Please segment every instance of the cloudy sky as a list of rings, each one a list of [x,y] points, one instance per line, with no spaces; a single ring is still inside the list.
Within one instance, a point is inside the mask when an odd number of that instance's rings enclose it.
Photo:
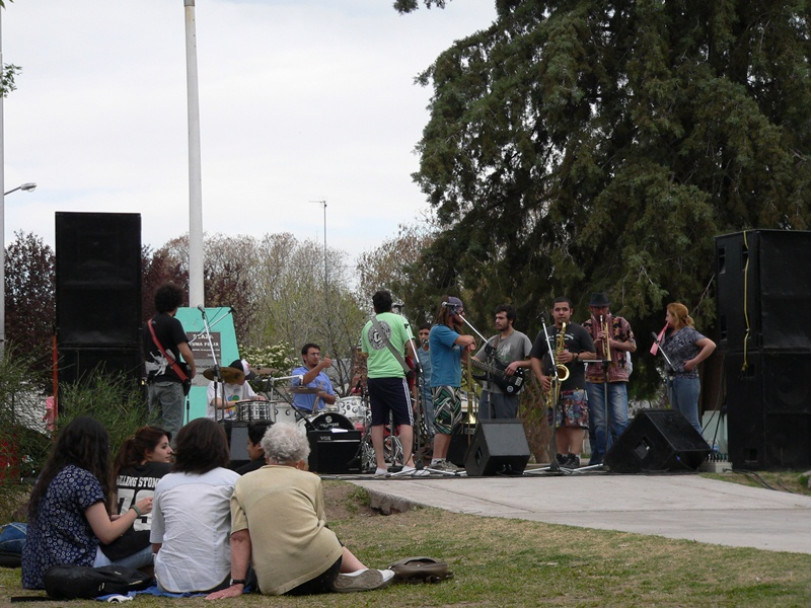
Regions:
[[[445,10],[420,10],[404,17],[394,11],[391,0],[196,0],[196,19],[202,150],[203,225],[207,233],[262,235],[287,231],[302,239],[323,240],[323,207],[311,201],[327,200],[327,242],[354,257],[395,234],[398,224],[414,220],[428,205],[410,176],[419,162],[413,150],[427,121],[430,90],[415,85],[412,80],[455,40],[488,26],[495,17],[494,0],[453,0]],[[55,211],[141,213],[143,242],[156,247],[188,231],[188,174],[184,0],[14,0],[2,14],[2,61],[22,66],[16,89],[4,102],[5,190],[30,181],[39,184],[35,192],[16,192],[5,199],[5,239],[8,244],[17,229],[37,234],[53,247]]]

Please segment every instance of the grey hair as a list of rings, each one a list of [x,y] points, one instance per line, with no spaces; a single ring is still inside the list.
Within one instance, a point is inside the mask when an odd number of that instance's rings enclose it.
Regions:
[[[306,437],[297,426],[286,423],[277,423],[270,426],[265,433],[261,441],[261,446],[268,460],[280,464],[290,464],[302,461],[306,462],[310,453],[310,446]]]

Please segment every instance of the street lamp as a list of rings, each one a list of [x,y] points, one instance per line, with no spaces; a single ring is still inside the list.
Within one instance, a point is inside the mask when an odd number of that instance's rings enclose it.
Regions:
[[[3,195],[0,199],[0,360],[4,359],[5,349],[5,270],[4,211],[4,197],[19,190],[28,192],[33,191],[36,187],[36,183],[26,182],[3,193]]]

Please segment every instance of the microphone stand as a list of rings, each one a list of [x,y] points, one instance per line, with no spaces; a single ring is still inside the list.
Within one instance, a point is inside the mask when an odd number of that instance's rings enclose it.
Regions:
[[[220,422],[224,421],[224,409],[220,408],[222,411],[222,417],[218,420],[217,409],[218,387],[222,386],[223,393],[222,398],[224,401],[224,384],[217,358],[214,350],[212,337],[211,336],[210,327],[205,309],[201,304],[197,307],[201,312],[204,327],[204,331],[196,337],[203,335],[207,342],[210,354],[214,363],[215,376],[214,407],[214,420]],[[189,402],[187,399],[187,421],[189,413]]]
[[[658,352],[661,353],[671,371],[675,372],[675,368],[672,362],[667,355],[663,348],[658,336],[655,332],[651,332],[654,341],[658,348]],[[669,407],[670,404],[669,391],[670,386],[669,381],[669,377],[667,373],[667,369],[665,369],[665,398]]]

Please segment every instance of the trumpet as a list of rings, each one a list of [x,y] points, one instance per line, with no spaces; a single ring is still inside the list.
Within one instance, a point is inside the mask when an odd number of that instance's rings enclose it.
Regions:
[[[604,358],[604,362],[607,362],[608,364],[612,363],[612,355],[610,345],[610,329],[608,319],[604,315],[600,315],[600,327],[604,337],[604,345],[603,349]]]

